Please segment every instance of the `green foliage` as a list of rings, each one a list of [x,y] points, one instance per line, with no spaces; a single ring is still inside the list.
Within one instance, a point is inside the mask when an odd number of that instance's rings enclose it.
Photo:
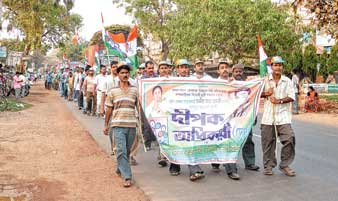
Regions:
[[[203,57],[213,51],[217,51],[221,56],[230,58],[233,62],[237,62],[246,57],[253,58],[257,58],[257,43],[256,34],[260,35],[264,44],[265,49],[268,55],[282,55],[288,61],[291,56],[300,53],[300,44],[299,40],[300,36],[295,33],[292,28],[292,22],[284,8],[276,7],[272,4],[270,0],[259,0],[255,1],[247,0],[222,0],[214,1],[192,0],[177,0],[177,12],[173,21],[171,20],[169,26],[172,31],[170,36],[171,42],[171,55],[176,58],[181,57],[188,57],[192,58],[199,57]],[[295,61],[298,65],[299,61]]]
[[[24,51],[25,44],[23,43],[25,42],[15,39],[2,39],[0,40],[1,46],[3,46],[7,47],[7,51]]]
[[[303,55],[303,68],[302,68],[305,73],[306,74],[311,78],[314,80],[316,73],[316,66],[319,61],[318,57],[316,53],[316,47],[313,45],[309,45],[305,47]]]
[[[338,71],[338,44],[336,44],[332,47],[331,51],[330,56],[327,61],[327,69],[328,73],[332,74],[333,72]]]
[[[9,20],[11,24],[20,30],[24,35],[25,48],[24,52],[27,56],[31,50],[42,49],[43,43],[47,44],[56,45],[68,39],[72,35],[74,34],[75,30],[81,26],[82,18],[79,14],[70,14],[69,11],[73,5],[73,1],[69,0],[64,0],[63,2],[52,0],[46,0],[42,1],[38,0],[3,0],[2,3],[5,8],[4,17]]]
[[[152,1],[146,0],[113,0],[113,3],[117,3],[120,6],[125,6],[127,14],[131,14],[136,17],[137,23],[146,37],[151,35],[153,39],[160,41],[162,49],[162,59],[167,59],[169,51],[169,46],[170,42],[169,37],[173,30],[170,29],[167,25],[174,15],[175,11],[174,6],[174,0],[150,0]]]
[[[319,74],[325,76],[326,78],[327,74],[327,61],[329,57],[327,56],[329,56],[325,50],[324,53],[319,56],[319,63],[321,64],[319,72]]]
[[[63,55],[65,54],[68,60],[69,59],[71,61],[80,61],[84,59],[84,51],[83,47],[87,47],[88,46],[88,42],[86,41],[80,41],[82,42],[77,45],[75,45],[70,41],[68,39],[68,42],[63,44],[59,46],[58,50],[57,55],[58,58],[62,59]]]

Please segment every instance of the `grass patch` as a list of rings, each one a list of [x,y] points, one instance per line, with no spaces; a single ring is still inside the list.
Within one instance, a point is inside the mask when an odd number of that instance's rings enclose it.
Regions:
[[[32,105],[30,104],[14,100],[16,99],[7,99],[7,107],[6,111],[10,111],[15,112],[30,108]]]
[[[322,99],[326,99],[325,100],[333,102],[338,103],[338,94],[333,94],[335,95],[320,95],[321,100]]]

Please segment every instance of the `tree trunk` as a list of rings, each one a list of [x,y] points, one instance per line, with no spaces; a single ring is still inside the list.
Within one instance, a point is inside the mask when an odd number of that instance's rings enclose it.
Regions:
[[[23,58],[24,57],[28,56],[31,48],[31,44],[29,43],[27,44],[25,44],[24,53],[23,51],[23,56],[21,59],[18,69],[17,69],[18,71],[23,73],[26,69],[25,70],[25,66],[24,63]]]
[[[162,60],[167,60],[169,52],[169,46],[168,42],[167,42],[163,40],[161,40],[162,46]]]

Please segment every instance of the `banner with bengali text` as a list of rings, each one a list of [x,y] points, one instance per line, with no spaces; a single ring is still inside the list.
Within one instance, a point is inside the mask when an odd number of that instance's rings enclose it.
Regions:
[[[237,81],[227,82],[219,79],[205,80],[198,80],[195,78],[154,78],[150,79],[139,80],[138,84],[140,95],[140,102],[146,117],[155,135],[160,146],[161,152],[169,161],[178,164],[198,164],[221,163],[232,163],[238,160],[239,153],[253,125],[259,109],[259,103],[264,84],[264,79],[259,79],[248,81]]]

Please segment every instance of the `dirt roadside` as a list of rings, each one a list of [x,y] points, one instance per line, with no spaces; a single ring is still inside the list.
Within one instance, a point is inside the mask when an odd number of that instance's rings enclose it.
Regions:
[[[0,113],[0,201],[11,200],[58,201],[140,201],[149,200],[140,189],[134,186],[127,189],[122,187],[122,180],[114,172],[116,164],[111,160],[109,156],[100,149],[95,142],[68,110],[55,91],[46,91],[41,84],[33,87],[29,96],[23,100],[34,106],[24,111],[14,112]]]

